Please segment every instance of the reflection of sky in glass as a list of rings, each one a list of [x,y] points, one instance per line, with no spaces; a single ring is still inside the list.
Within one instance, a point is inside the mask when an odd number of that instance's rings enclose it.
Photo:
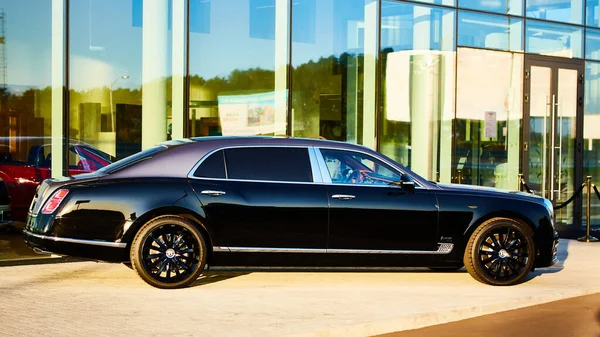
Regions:
[[[582,24],[583,16],[583,11],[584,7],[582,3],[586,0],[529,0],[525,3],[527,4],[526,13],[527,17],[560,22],[578,24]]]
[[[191,29],[190,38],[190,74],[200,75],[206,79],[216,76],[227,76],[234,69],[242,70],[257,67],[274,71],[275,57],[275,0],[190,0]],[[129,75],[128,81],[119,81],[115,87],[139,87],[141,83],[142,31],[140,24],[142,0],[70,0],[70,34],[72,86],[84,88],[87,82],[84,68],[78,68],[79,61],[91,59],[104,64],[110,73],[105,77],[114,78],[123,75]],[[364,19],[364,0],[348,5],[348,0],[294,0],[293,5],[293,29],[294,65],[345,52],[359,52],[363,49]],[[0,6],[5,13],[7,81],[10,85],[43,87],[50,85],[51,49],[51,0],[30,0],[24,1],[0,0]],[[555,0],[551,2],[536,0],[527,2],[527,13],[529,17],[539,18],[545,7],[545,19],[565,22],[582,22],[583,8],[582,0]],[[170,30],[165,34],[171,40]]]
[[[5,0],[0,0],[0,8],[5,12],[5,62],[7,66],[7,82],[13,91],[20,87],[45,87],[51,84],[51,0],[29,0],[25,1]]]

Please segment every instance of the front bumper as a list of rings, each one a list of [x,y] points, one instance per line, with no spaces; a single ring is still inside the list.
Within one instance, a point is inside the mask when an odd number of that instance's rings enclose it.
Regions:
[[[553,266],[559,262],[558,253],[559,240],[559,236],[558,232],[554,231],[553,234],[553,239],[548,242],[541,243],[539,247],[539,253],[536,259],[535,267],[540,268]]]

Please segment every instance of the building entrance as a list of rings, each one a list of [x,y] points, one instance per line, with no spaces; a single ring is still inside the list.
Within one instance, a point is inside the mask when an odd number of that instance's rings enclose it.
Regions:
[[[582,158],[581,154],[583,105],[583,83],[584,61],[543,56],[527,55],[525,59],[524,90],[524,111],[522,147],[522,158],[524,178],[533,192],[552,201],[555,206],[568,200],[578,189],[582,182]],[[580,224],[581,197],[574,202],[556,212],[555,220],[558,225]]]

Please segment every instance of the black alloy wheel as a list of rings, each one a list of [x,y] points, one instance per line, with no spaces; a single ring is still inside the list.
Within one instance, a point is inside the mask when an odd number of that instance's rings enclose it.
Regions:
[[[131,259],[133,267],[141,278],[149,284],[156,287],[170,289],[185,287],[195,281],[203,270],[206,260],[206,245],[201,232],[186,219],[175,216],[162,216],[154,219],[145,224],[138,233],[132,244]]]
[[[484,283],[494,285],[513,285],[522,282],[533,266],[535,254],[535,246],[533,242],[532,231],[530,227],[510,219],[502,218],[495,218],[485,222],[475,230],[468,243],[464,256],[464,261],[467,271],[477,280]]]

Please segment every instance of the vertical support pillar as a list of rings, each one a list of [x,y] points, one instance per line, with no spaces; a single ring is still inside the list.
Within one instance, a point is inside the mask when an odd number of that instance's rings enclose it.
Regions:
[[[186,44],[186,0],[172,0],[172,91],[172,132],[172,139],[183,139],[185,132],[184,133],[185,124],[184,119],[187,115],[187,111],[185,111],[185,95],[184,78],[186,71],[185,66]]]
[[[168,0],[143,1],[142,77],[142,150],[152,147],[167,139],[167,89],[166,85],[168,40]]]
[[[413,48],[415,52],[411,58],[410,78],[411,106],[410,104],[411,126],[411,170],[430,180],[435,180],[434,172],[432,172],[433,156],[437,157],[437,147],[434,141],[437,131],[433,124],[438,96],[437,68],[440,61],[439,55],[429,51],[431,46],[430,35],[430,23],[431,9],[423,7],[415,7],[413,14],[415,22],[414,32],[415,32]]]
[[[291,34],[290,28],[291,16],[291,0],[276,0],[275,17],[275,86],[274,90],[275,110],[274,129],[273,131],[275,135],[286,134],[286,125],[289,126],[289,134],[293,135],[292,125],[294,120],[288,120],[288,71],[289,49]]]
[[[51,147],[52,155],[51,166],[52,178],[62,177],[64,166],[64,148],[63,143],[64,135],[63,120],[69,116],[64,116],[64,108],[65,76],[65,44],[66,30],[65,9],[66,7],[65,0],[52,0],[52,41],[51,78],[52,84],[51,95],[52,99],[51,108],[51,115],[52,125],[51,130],[52,142]]]
[[[377,93],[377,62],[379,50],[378,43],[379,1],[371,0],[365,0],[364,49],[364,61],[363,122],[363,145],[374,149],[377,143],[376,136],[376,121],[377,101],[376,97]]]

